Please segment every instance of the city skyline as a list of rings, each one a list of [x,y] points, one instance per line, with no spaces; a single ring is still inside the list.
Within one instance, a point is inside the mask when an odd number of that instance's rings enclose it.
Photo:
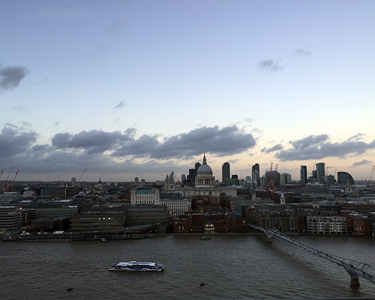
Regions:
[[[349,173],[357,180],[369,179],[374,163],[375,136],[374,132],[375,88],[372,82],[375,75],[374,1],[220,1],[67,1],[33,1],[25,2],[1,1],[0,6],[0,100],[3,106],[0,130],[0,173],[4,168],[3,181],[14,162],[11,180],[19,167],[18,180],[69,180],[73,177],[79,178],[85,169],[84,181],[131,181],[136,177],[148,180],[164,180],[166,174],[174,172],[178,179],[203,158],[204,152],[217,180],[221,177],[222,163],[230,162],[231,173],[243,178],[251,174],[253,164],[260,163],[260,176],[270,169],[271,161],[283,173],[290,173],[294,180],[299,179],[301,165],[307,166],[308,177],[317,163],[324,162],[328,175],[343,171]]]

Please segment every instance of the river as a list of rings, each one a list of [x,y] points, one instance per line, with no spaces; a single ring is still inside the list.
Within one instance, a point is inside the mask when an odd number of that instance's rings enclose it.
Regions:
[[[265,236],[229,235],[213,235],[211,240],[201,241],[199,236],[154,236],[150,239],[100,242],[66,242],[56,241],[0,243],[0,299],[198,299],[274,299],[278,298],[291,299],[366,297],[375,296],[375,286],[360,277],[360,288],[350,288],[350,277],[343,268],[310,254],[291,244],[277,239],[268,244]],[[375,238],[329,237],[301,237],[295,239],[331,254],[366,262],[375,268]],[[108,268],[117,262],[130,260],[151,261],[166,264],[166,272],[109,272]],[[73,290],[67,291],[70,286]]]

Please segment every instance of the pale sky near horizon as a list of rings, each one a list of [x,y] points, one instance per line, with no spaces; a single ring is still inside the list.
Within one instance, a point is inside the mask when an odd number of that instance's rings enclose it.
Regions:
[[[375,1],[89,1],[0,1],[0,99],[1,103],[0,170],[4,169],[3,181],[14,162],[14,168],[10,177],[21,167],[17,180],[68,180],[72,177],[79,178],[87,167],[87,172],[81,180],[130,181],[136,176],[148,180],[164,179],[167,174],[174,171],[179,180],[205,154],[217,180],[221,180],[221,165],[227,161],[231,163],[231,173],[243,178],[251,173],[251,165],[260,163],[261,174],[270,169],[270,163],[278,164],[278,171],[291,173],[293,179],[299,179],[300,165],[307,165],[309,175],[317,162],[325,162],[330,174],[340,171],[349,172],[356,179],[368,179],[374,165],[375,141]]]

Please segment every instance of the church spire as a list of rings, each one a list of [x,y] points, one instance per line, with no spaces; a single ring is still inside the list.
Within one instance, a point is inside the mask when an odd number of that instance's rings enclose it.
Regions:
[[[207,165],[205,154],[204,152],[203,163],[203,165]]]

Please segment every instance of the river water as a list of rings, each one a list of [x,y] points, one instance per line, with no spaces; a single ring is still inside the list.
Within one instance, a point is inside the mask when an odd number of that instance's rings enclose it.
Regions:
[[[375,285],[360,278],[361,287],[355,289],[350,287],[350,277],[343,268],[306,252],[291,244],[276,239],[268,244],[265,236],[235,235],[227,235],[213,235],[210,241],[201,241],[199,236],[154,236],[150,239],[100,242],[60,242],[62,241],[0,243],[0,299],[198,299],[274,299],[278,298],[291,299],[365,297],[373,297],[375,293]],[[296,237],[296,239],[328,253],[365,262],[375,268],[375,238],[327,237]],[[166,265],[166,272],[109,272],[108,268],[115,263],[132,260],[158,262]],[[67,291],[70,286],[73,290]]]

